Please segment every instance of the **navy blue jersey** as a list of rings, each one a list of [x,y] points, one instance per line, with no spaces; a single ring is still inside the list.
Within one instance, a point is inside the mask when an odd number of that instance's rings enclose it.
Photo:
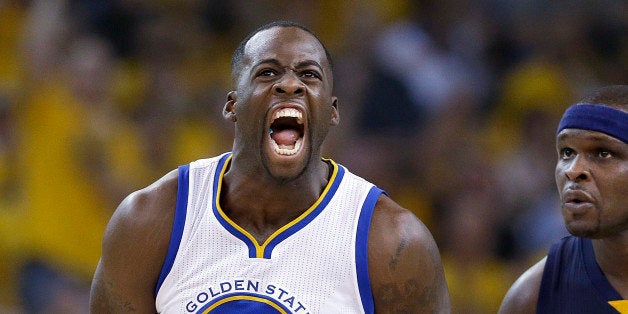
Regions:
[[[609,301],[623,300],[621,296],[610,284],[596,262],[591,240],[572,236],[568,236],[551,246],[546,262],[539,293],[537,308],[537,313],[585,313],[589,314],[604,313],[614,314],[621,313],[612,306]]]

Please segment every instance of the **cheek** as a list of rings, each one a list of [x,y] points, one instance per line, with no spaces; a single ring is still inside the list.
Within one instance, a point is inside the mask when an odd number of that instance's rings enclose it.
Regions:
[[[619,179],[611,184],[613,185],[609,188],[613,191],[614,199],[617,203],[616,206],[628,212],[628,170],[624,171],[620,171],[615,178]]]
[[[604,181],[598,180],[598,190],[604,203],[604,209],[613,212],[624,212],[628,215],[628,171],[621,171],[608,177],[606,177]]]
[[[561,165],[557,165],[555,168],[555,182],[559,190],[560,191],[565,182],[565,175],[560,166]]]

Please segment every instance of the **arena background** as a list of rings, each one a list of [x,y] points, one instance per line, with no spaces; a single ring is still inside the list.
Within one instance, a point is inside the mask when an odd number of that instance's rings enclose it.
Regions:
[[[555,126],[563,110],[586,91],[599,86],[628,82],[627,2],[616,0],[438,0],[407,1],[399,0],[311,1],[173,0],[0,0],[0,313],[86,313],[91,277],[98,260],[103,230],[113,210],[126,194],[141,188],[182,163],[230,150],[233,126],[222,119],[220,113],[230,87],[229,64],[231,53],[241,38],[257,26],[273,20],[293,20],[310,26],[329,48],[335,63],[335,93],[339,98],[341,124],[330,133],[325,154],[378,185],[402,205],[414,211],[432,231],[441,251],[455,313],[495,313],[506,291],[519,274],[546,253],[550,243],[564,235],[553,178]]]

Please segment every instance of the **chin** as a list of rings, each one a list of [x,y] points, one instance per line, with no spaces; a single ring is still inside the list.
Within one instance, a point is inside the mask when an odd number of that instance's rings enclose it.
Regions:
[[[592,225],[580,222],[573,222],[565,224],[569,233],[575,236],[583,238],[590,238],[595,239],[603,237],[600,232],[600,229],[598,225],[592,226]]]
[[[273,171],[269,171],[272,178],[276,181],[282,183],[288,183],[300,177],[300,176],[303,172],[303,170],[289,169],[276,169]]]
[[[298,178],[304,173],[307,168],[307,159],[303,158],[303,155],[299,158],[295,156],[292,158],[273,158],[274,156],[266,159],[266,169],[270,176],[277,181],[282,183],[289,182]]]

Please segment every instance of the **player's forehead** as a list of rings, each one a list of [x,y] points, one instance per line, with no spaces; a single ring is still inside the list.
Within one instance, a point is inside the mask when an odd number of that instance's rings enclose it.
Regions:
[[[244,53],[245,62],[250,65],[255,64],[261,61],[270,59],[293,62],[297,63],[310,60],[318,63],[325,67],[329,66],[325,51],[321,43],[310,33],[297,27],[288,26],[288,27],[277,26],[259,32],[252,37],[245,46]]]
[[[622,141],[610,135],[600,132],[592,130],[583,129],[575,128],[568,128],[563,130],[557,134],[557,142],[572,141],[582,141],[604,143],[616,142],[620,143]]]
[[[608,104],[598,104],[598,105],[610,107],[621,111],[624,112],[628,113],[628,104],[622,103],[610,103]]]

